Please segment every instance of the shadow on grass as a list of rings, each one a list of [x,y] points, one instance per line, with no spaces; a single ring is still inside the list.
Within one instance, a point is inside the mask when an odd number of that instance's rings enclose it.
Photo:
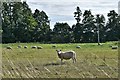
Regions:
[[[48,63],[43,65],[44,66],[53,66],[64,65],[66,63],[62,62],[62,63],[63,64],[59,63],[55,62],[57,63],[53,62],[52,63]]]

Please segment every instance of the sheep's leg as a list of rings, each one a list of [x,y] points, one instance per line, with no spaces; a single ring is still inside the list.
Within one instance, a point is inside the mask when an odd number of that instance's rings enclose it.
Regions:
[[[76,62],[76,58],[74,57],[72,59],[74,64]]]
[[[62,64],[63,58],[62,60],[61,58],[61,66]]]
[[[73,63],[75,63],[74,58],[73,56],[72,61],[73,59]]]
[[[77,61],[76,58],[74,58],[75,62]]]

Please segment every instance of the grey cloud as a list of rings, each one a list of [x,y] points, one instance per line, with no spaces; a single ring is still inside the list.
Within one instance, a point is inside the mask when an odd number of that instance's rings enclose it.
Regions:
[[[89,10],[90,8],[93,14],[98,14],[98,13],[107,15],[106,14],[111,10],[117,10],[117,4],[119,3],[116,3],[120,0],[93,0],[95,1],[91,0],[85,1],[83,0],[78,2],[74,2],[74,0],[71,1],[73,2],[69,1],[71,2],[49,2],[51,1],[47,2],[34,2],[36,1],[32,2],[28,2],[31,8],[31,9],[35,9],[36,8],[40,10],[40,11],[43,10],[47,13],[51,20],[51,23],[55,23],[57,21],[68,21],[69,24],[72,19],[73,22],[73,20],[75,21],[73,13],[74,13],[76,7],[79,6],[82,11],[83,14],[84,10]]]

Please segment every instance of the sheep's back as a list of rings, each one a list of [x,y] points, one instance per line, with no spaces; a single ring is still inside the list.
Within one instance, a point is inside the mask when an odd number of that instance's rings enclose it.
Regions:
[[[72,52],[65,52],[63,53],[62,53],[61,57],[65,58],[63,59],[68,59],[72,58],[74,53]]]

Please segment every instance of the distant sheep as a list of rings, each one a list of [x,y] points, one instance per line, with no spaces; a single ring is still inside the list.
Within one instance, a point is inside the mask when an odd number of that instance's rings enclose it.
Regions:
[[[29,47],[25,46],[23,47],[26,49]]]
[[[30,48],[35,49],[37,48],[37,46],[33,46]]]
[[[112,46],[112,49],[117,49],[119,47],[117,46]]]
[[[7,46],[6,49],[11,49],[12,51],[12,47],[11,46]]]
[[[76,46],[76,48],[82,48],[80,46]]]
[[[72,58],[74,64],[76,61],[76,53],[73,51],[69,51],[63,52],[60,50],[56,50],[59,58],[61,59],[61,64],[63,59],[68,60]]]
[[[22,48],[22,46],[20,45],[18,45],[18,48]]]
[[[42,49],[44,47],[38,46],[37,45],[37,49]]]

